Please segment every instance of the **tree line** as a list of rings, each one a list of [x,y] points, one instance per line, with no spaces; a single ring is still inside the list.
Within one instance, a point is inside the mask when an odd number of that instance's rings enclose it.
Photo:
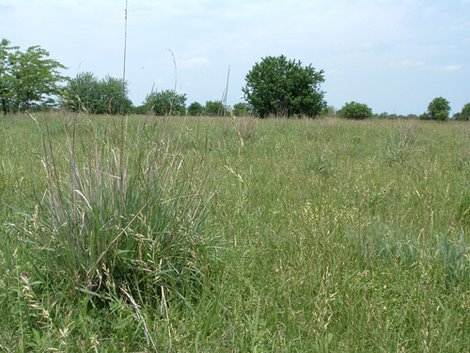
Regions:
[[[128,96],[128,85],[123,80],[109,76],[99,79],[89,72],[82,72],[71,78],[60,74],[66,67],[50,57],[49,53],[39,46],[31,46],[24,52],[4,38],[0,43],[0,101],[1,109],[4,114],[30,110],[63,109],[70,111],[94,114],[153,114],[161,116],[181,115],[200,116],[223,116],[231,114],[238,116],[254,115],[261,118],[272,117],[315,117],[321,115],[336,115],[347,119],[384,118],[401,118],[405,116],[383,113],[375,115],[365,103],[349,102],[337,111],[326,103],[321,85],[325,80],[323,70],[317,70],[310,65],[305,66],[299,61],[289,59],[282,55],[277,57],[269,56],[254,65],[245,77],[245,85],[242,89],[245,102],[240,102],[231,107],[226,106],[220,101],[207,101],[204,106],[197,101],[187,105],[187,95],[171,90],[151,91],[140,106],[134,106]],[[444,97],[437,97],[430,102],[427,111],[419,116],[409,115],[405,118],[417,118],[433,120],[446,120],[450,118],[450,104]],[[470,103],[464,106],[461,112],[455,114],[452,119],[463,120],[470,120]]]

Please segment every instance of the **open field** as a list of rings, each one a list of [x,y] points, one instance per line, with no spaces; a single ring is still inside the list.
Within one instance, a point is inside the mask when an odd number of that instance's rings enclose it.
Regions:
[[[53,116],[39,115],[36,121],[28,117],[12,116],[0,117],[0,352],[10,352],[468,352],[470,340],[470,124],[462,122],[392,121],[346,121],[330,118],[315,120],[263,120],[219,118],[188,118]]]

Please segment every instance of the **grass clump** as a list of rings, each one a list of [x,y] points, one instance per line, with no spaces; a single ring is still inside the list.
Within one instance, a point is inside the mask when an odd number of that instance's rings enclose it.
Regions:
[[[43,164],[46,176],[46,191],[37,204],[34,212],[23,227],[22,238],[32,254],[31,275],[52,290],[61,289],[73,297],[78,292],[94,297],[100,306],[117,297],[136,305],[149,304],[180,297],[190,300],[197,296],[204,273],[208,266],[213,237],[207,232],[206,221],[211,196],[203,190],[201,183],[194,184],[196,179],[185,174],[188,167],[179,152],[163,141],[145,151],[137,150],[138,146],[133,145],[123,127],[119,145],[113,144],[110,139],[100,140],[95,133],[93,148],[81,145],[75,126],[68,130],[68,150],[63,157],[55,152],[51,136],[46,133],[44,140],[44,153]],[[61,163],[61,156],[67,163]]]

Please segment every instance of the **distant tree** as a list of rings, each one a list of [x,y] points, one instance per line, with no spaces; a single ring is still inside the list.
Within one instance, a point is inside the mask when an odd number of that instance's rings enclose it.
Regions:
[[[148,111],[152,111],[158,116],[181,115],[186,115],[186,94],[179,94],[173,90],[165,90],[163,91],[150,93],[145,99],[144,104],[148,109]]]
[[[463,107],[461,112],[457,113],[454,115],[454,119],[458,120],[469,121],[470,119],[470,102]]]
[[[129,112],[132,107],[132,103],[128,96],[127,83],[124,83],[122,79],[114,78],[110,76],[106,76],[104,79],[100,80],[99,84],[100,100],[100,108],[101,114],[103,111],[109,114],[125,114]]]
[[[337,112],[336,111],[335,107],[331,106],[326,106],[321,113],[322,116],[335,116]]]
[[[10,46],[10,42],[3,38],[0,43],[0,99],[3,113],[5,114],[9,111],[27,110],[33,107],[41,107],[55,105],[55,97],[59,95],[62,81],[66,78],[59,73],[66,68],[57,61],[49,58],[49,53],[39,46],[33,46],[28,48],[25,52],[21,52],[18,47]]]
[[[228,110],[227,109],[223,104],[222,102],[218,101],[207,101],[204,108],[204,114],[208,116],[224,116],[228,114]]]
[[[16,92],[15,107],[18,110],[27,110],[33,105],[39,105],[53,96],[58,96],[60,93],[60,84],[64,81],[65,77],[60,74],[60,70],[65,69],[65,67],[57,61],[49,58],[49,53],[39,46],[31,46],[23,53],[18,51],[15,56],[12,73],[15,78],[15,94]]]
[[[427,114],[428,119],[433,120],[439,120],[444,121],[448,119],[449,118],[450,110],[451,110],[449,101],[442,97],[438,97],[436,98],[435,98],[430,102],[428,106]]]
[[[347,103],[338,111],[338,115],[343,118],[350,119],[355,119],[357,120],[364,119],[372,117],[373,114],[372,109],[365,104],[359,103],[353,101],[348,103]]]
[[[270,116],[283,116],[287,117],[296,116],[303,116],[314,117],[320,114],[326,106],[324,99],[324,94],[320,89],[320,84],[324,82],[324,71],[317,71],[310,65],[304,67],[300,61],[292,60],[288,60],[284,55],[277,57],[269,56],[262,59],[260,63],[255,64],[245,77],[246,83],[242,90],[249,105],[253,107],[254,114],[262,118]]]
[[[10,46],[10,42],[6,39],[2,39],[0,42],[0,96],[1,108],[4,114],[7,114],[11,107],[11,101],[15,94],[14,88],[15,84],[14,78],[12,74],[12,68],[14,61],[15,53],[19,48]]]
[[[200,116],[204,114],[204,108],[201,104],[197,102],[193,102],[188,106],[187,111],[188,115],[193,116]]]
[[[69,110],[77,112],[78,111],[83,111],[91,113],[97,113],[99,109],[99,102],[101,98],[101,94],[98,79],[90,72],[77,73],[76,78],[68,79],[67,84],[62,93],[62,107]]]
[[[236,103],[233,107],[232,111],[234,115],[238,117],[243,116],[248,116],[252,114],[250,105],[249,104],[242,102],[238,103]]]
[[[127,82],[125,85],[122,80],[108,76],[101,80],[99,80],[90,72],[79,73],[74,79],[69,79],[66,86],[63,91],[62,96],[62,106],[67,109],[73,111],[84,111],[95,114],[123,114],[127,113],[131,110],[132,104],[127,95]]]

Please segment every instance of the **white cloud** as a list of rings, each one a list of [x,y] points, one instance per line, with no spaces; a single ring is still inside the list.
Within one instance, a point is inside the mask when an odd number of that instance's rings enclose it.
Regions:
[[[452,64],[454,65],[448,65],[443,68],[444,71],[453,72],[461,70],[463,67],[462,65],[458,65]]]
[[[400,66],[405,67],[422,67],[426,64],[424,62],[419,60],[408,59],[400,62]]]
[[[211,65],[210,61],[205,57],[196,57],[192,58],[186,59],[180,61],[179,64],[182,68],[187,69],[192,69],[196,68],[207,67]]]

